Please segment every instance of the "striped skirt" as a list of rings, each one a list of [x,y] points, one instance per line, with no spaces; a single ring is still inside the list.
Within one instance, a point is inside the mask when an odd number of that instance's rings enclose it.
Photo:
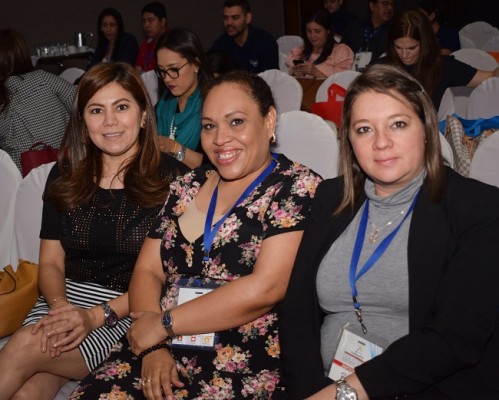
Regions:
[[[128,317],[119,320],[116,326],[110,329],[104,326],[93,331],[87,336],[79,346],[79,349],[90,372],[94,369],[107,358],[113,347],[127,331],[132,321]],[[79,283],[66,279],[66,294],[70,303],[81,308],[87,309],[117,297],[123,293],[114,291],[100,285],[91,283]],[[47,303],[43,297],[40,297],[37,302],[24,321],[23,326],[35,323],[48,314],[49,308]]]

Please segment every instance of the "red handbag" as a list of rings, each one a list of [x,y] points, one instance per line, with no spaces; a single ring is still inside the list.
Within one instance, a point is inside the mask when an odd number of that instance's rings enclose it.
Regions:
[[[59,150],[52,147],[42,142],[37,142],[30,147],[27,151],[21,153],[20,157],[21,161],[22,173],[25,177],[32,169],[44,164],[52,162],[57,161],[58,155]],[[36,148],[41,146],[41,148]]]
[[[333,83],[328,89],[328,100],[325,102],[316,102],[311,104],[311,112],[323,118],[323,119],[332,121],[339,127],[341,123],[342,112],[343,110],[343,104],[346,93],[346,89],[335,83]]]

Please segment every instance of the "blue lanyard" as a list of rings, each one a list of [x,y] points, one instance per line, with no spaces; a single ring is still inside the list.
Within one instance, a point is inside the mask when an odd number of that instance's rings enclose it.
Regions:
[[[360,256],[364,241],[368,218],[369,208],[369,199],[367,199],[360,223],[353,251],[350,267],[349,278],[351,289],[354,308],[357,318],[361,326],[363,333],[366,334],[367,330],[363,322],[361,306],[357,299],[358,293],[356,287],[356,281],[371,269],[387,249],[395,236],[404,222],[413,210],[419,193],[419,190],[404,217],[394,230],[379,244],[357,274],[357,270]]]
[[[209,255],[216,233],[225,220],[233,210],[237,206],[246,199],[261,182],[270,174],[277,164],[274,154],[271,154],[273,158],[271,162],[245,190],[239,198],[231,208],[212,228],[214,213],[215,211],[218,193],[218,182],[211,199],[205,223],[204,232],[204,252],[203,261],[205,262],[209,261]]]

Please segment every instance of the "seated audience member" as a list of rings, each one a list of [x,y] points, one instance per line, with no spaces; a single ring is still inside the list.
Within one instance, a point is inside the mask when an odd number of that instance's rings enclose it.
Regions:
[[[330,29],[334,33],[336,37],[341,39],[345,30],[348,25],[357,18],[345,8],[344,0],[323,0],[324,8],[328,11],[329,15]]]
[[[247,70],[255,73],[259,73],[271,69],[279,69],[278,44],[271,34],[261,29],[255,27],[251,24],[252,16],[250,6],[247,0],[226,0],[223,7],[223,21],[225,29],[225,33],[215,40],[210,49],[223,51],[232,58],[233,62],[241,69]]]
[[[138,44],[136,38],[132,35],[124,31],[124,26],[121,14],[115,8],[106,8],[100,14],[98,18],[97,28],[98,34],[98,42],[90,64],[92,66],[100,62],[126,62],[133,66],[135,63],[138,51]]]
[[[499,67],[492,71],[481,71],[450,56],[441,56],[435,35],[428,20],[425,15],[418,11],[408,11],[396,17],[392,23],[388,35],[387,57],[383,62],[403,68],[409,72],[419,81],[430,96],[437,111],[445,90],[449,87],[458,86],[476,87],[486,79],[493,76],[499,76]]]
[[[238,68],[236,64],[232,60],[225,52],[213,50],[206,53],[207,60],[214,77],[217,77],[226,73],[230,71],[237,70]]]
[[[157,41],[162,34],[168,31],[167,22],[167,15],[166,10],[163,4],[155,1],[144,6],[141,13],[142,17],[142,27],[144,32],[145,38],[140,46],[138,55],[135,64],[137,69],[140,73],[152,70],[156,67],[155,51]]]
[[[345,30],[341,42],[349,46],[356,54],[357,59],[356,62],[360,61],[358,69],[362,69],[370,63],[376,63],[385,51],[389,24],[393,16],[394,0],[368,0],[369,10],[368,18],[366,21],[356,20],[349,24]]]
[[[21,172],[20,154],[28,149],[37,142],[42,142],[55,148],[59,148],[69,116],[75,90],[74,86],[64,79],[43,70],[35,70],[32,63],[27,43],[19,32],[9,29],[0,29],[0,148],[7,152]]]
[[[279,303],[283,297],[314,192],[320,178],[305,167],[269,150],[274,139],[277,115],[270,88],[259,76],[243,71],[233,71],[223,75],[209,87],[203,106],[202,145],[212,164],[194,170],[172,184],[168,200],[150,231],[138,259],[130,286],[130,300],[133,322],[123,347],[74,390],[81,400],[107,397],[111,393],[129,399],[155,398],[209,399],[220,398],[241,399],[249,396],[254,399],[281,399],[284,395],[280,374],[279,342],[277,326]],[[109,381],[100,378],[120,365],[128,372]],[[180,302],[185,294],[197,289],[208,293],[187,302]],[[188,344],[197,335],[194,345]]]
[[[461,176],[443,164],[436,113],[430,99],[418,81],[401,69],[386,65],[376,65],[369,68],[352,83],[346,96],[340,133],[340,154],[343,176],[320,183],[313,205],[311,219],[305,230],[282,308],[280,327],[283,370],[290,399],[343,399],[356,400],[379,399],[499,399],[499,300],[498,283],[499,189]],[[385,348],[380,355],[376,346]],[[354,352],[359,358],[347,357]]]
[[[328,21],[328,14],[326,10],[322,9],[313,14],[306,22],[306,36],[304,39],[304,47],[292,49],[287,58],[286,65],[290,68],[289,73],[297,77],[303,77],[326,78],[334,73],[352,69],[354,55],[351,49],[347,45],[335,43],[334,34],[330,29]]]
[[[441,55],[447,55],[461,48],[458,30],[447,23],[445,19],[445,7],[442,1],[436,0],[422,0],[419,6],[419,10],[427,16],[435,33],[440,49]]]
[[[14,334],[0,352],[0,399],[53,399],[61,386],[69,379],[81,379],[106,358],[118,339],[124,335],[131,323],[128,314],[128,286],[134,265],[147,231],[168,195],[169,183],[181,172],[185,172],[185,166],[167,155],[162,155],[157,147],[154,112],[142,81],[133,67],[125,63],[101,63],[91,68],[81,79],[72,109],[69,123],[63,140],[58,162],[50,172],[44,196],[39,267],[39,285],[41,296],[28,316],[23,327]]]
[[[158,126],[159,144],[161,151],[168,153],[191,168],[199,167],[203,160],[203,154],[200,145],[202,100],[201,95],[202,86],[213,77],[199,37],[189,29],[181,28],[175,28],[160,37],[157,45],[156,54],[158,64],[156,70],[158,77],[162,79],[167,88],[156,106],[156,113]]]

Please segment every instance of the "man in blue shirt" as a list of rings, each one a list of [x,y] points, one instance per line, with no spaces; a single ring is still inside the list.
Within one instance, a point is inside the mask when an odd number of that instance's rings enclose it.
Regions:
[[[279,69],[278,44],[271,34],[263,30],[250,25],[252,19],[252,15],[249,3],[245,0],[226,0],[224,4],[223,13],[223,17],[225,33],[215,40],[210,49],[225,52],[239,68],[257,73],[270,69]]]

